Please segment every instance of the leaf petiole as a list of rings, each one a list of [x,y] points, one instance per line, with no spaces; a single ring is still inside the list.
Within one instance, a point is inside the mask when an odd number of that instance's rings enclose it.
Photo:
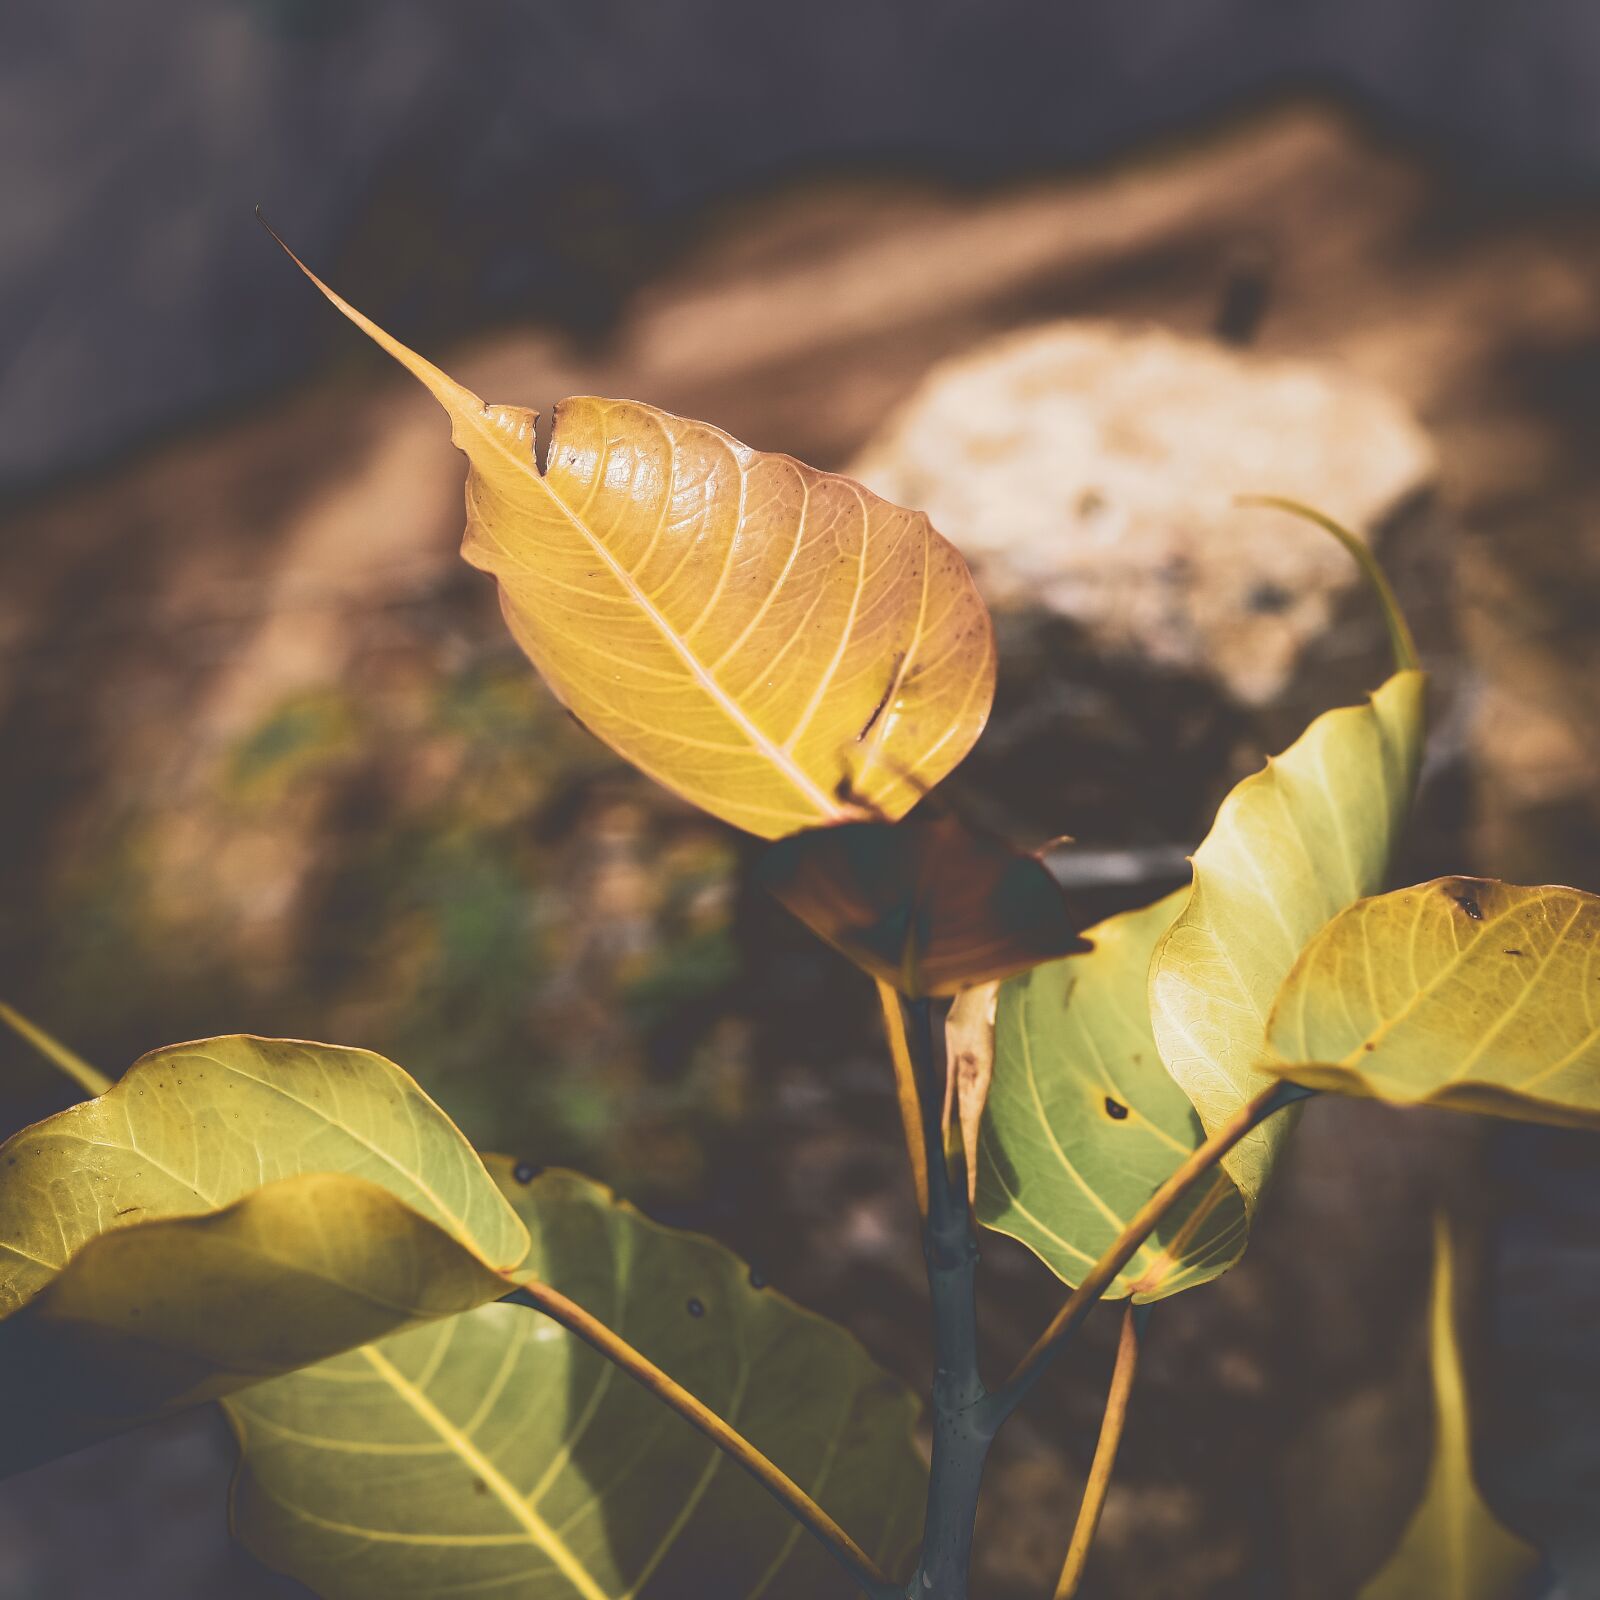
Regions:
[[[0,1001],[0,1019],[90,1096],[98,1096],[111,1088],[114,1081],[5,1002]]]
[[[890,1582],[873,1560],[813,1498],[732,1426],[591,1313],[547,1284],[529,1279],[503,1298],[508,1302],[530,1307],[557,1322],[667,1405],[765,1489],[838,1562],[870,1600],[897,1600],[903,1591]]]
[[[1130,1302],[1125,1309],[1116,1358],[1097,1445],[1068,1553],[1055,1591],[1054,1600],[1070,1600],[1077,1594],[1091,1545],[1097,1531],[1123,1433],[1142,1340],[1151,1308]]]
[[[929,1209],[928,1161],[924,1143],[921,1109],[916,1074],[910,1054],[901,1002],[896,991],[880,979],[876,984],[895,1073],[897,1098],[910,1165],[919,1218],[926,1224]]]
[[[1268,1087],[1249,1100],[1186,1159],[1135,1215],[1113,1245],[1088,1272],[1004,1384],[986,1402],[995,1427],[1015,1410],[1151,1233],[1202,1177],[1252,1130],[1280,1110],[1316,1092],[1285,1081]]]

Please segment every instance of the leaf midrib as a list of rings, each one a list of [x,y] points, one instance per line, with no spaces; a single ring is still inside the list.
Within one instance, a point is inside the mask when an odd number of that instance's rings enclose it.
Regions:
[[[481,1450],[432,1401],[406,1379],[403,1373],[373,1345],[363,1346],[359,1352],[401,1398],[488,1487],[530,1541],[546,1555],[584,1600],[611,1600],[574,1553]]]
[[[762,757],[819,811],[824,819],[842,820],[851,815],[806,774],[803,769],[756,725],[651,600],[635,578],[560,495],[533,461],[509,449],[503,433],[489,422],[491,407],[485,406],[469,415],[474,429],[507,463],[538,485],[576,531],[599,556],[628,595],[686,667],[693,679]]]

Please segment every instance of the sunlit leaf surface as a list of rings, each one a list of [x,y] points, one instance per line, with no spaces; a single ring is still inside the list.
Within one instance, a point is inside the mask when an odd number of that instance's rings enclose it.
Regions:
[[[1362,901],[1333,920],[1307,947],[1288,976],[1271,1015],[1273,1069],[1311,1086],[1402,1103],[1424,1102],[1538,1121],[1600,1127],[1600,898],[1567,887],[1520,887],[1473,878],[1447,878]]]
[[[427,1318],[453,1314],[506,1292],[496,1269],[512,1267],[526,1251],[526,1232],[459,1131],[398,1067],[374,1054],[330,1046],[236,1036],[165,1048],[142,1059],[109,1091],[22,1131],[0,1146],[0,1370],[0,1467],[15,1469],[142,1418],[216,1395]]]
[[[1050,963],[1001,986],[996,1025],[996,1065],[980,1142],[978,1216],[985,1225],[1024,1242],[1069,1285],[1111,1246],[1135,1212],[1205,1138],[1190,1100],[1162,1063],[1150,1023],[1148,975],[1153,951],[1188,899],[1186,888],[1146,908],[1112,918],[1087,932],[1093,951]],[[1246,1241],[1245,1207],[1233,1180],[1220,1173],[1168,1217],[1115,1281],[1108,1295],[1153,1300],[1209,1280],[1235,1262]]]
[[[996,662],[989,616],[961,556],[919,513],[895,507],[848,479],[746,446],[719,429],[632,401],[579,397],[558,403],[545,470],[535,456],[535,411],[486,403],[397,342],[320,284],[333,302],[428,387],[451,417],[454,441],[469,458],[467,560],[496,577],[510,629],[562,702],[588,727],[639,768],[713,814],[765,838],[852,816],[898,817],[963,758],[988,718]]]
[[[1263,1070],[1268,1016],[1279,987],[1308,940],[1341,909],[1381,888],[1413,794],[1422,745],[1425,679],[1410,669],[1393,675],[1363,706],[1342,708],[1320,716],[1292,747],[1232,790],[1195,857],[1190,899],[1155,953],[1150,989],[1153,1030],[1163,1058],[1211,1132],[1274,1079]],[[1223,1163],[1250,1207],[1290,1126],[1292,1113],[1275,1116],[1237,1145]]]
[[[527,1307],[499,1304],[377,1343],[236,1396],[227,1403],[244,1450],[234,1498],[236,1527],[253,1550],[331,1600],[428,1600],[464,1594],[507,1594],[522,1600],[674,1600],[686,1596],[814,1600],[853,1592],[838,1570],[761,1490],[677,1416],[553,1322]],[[713,1242],[655,1225],[590,1181],[555,1171],[520,1185],[506,1162],[491,1163],[535,1240],[525,1268],[601,1317],[733,1424],[810,1492],[888,1569],[900,1571],[919,1524],[925,1472],[910,1438],[916,1403],[844,1331],[758,1285],[744,1264]]]
[[[1473,1479],[1469,1404],[1455,1328],[1453,1255],[1449,1229],[1441,1219],[1436,1231],[1436,1258],[1430,1310],[1430,1346],[1434,1402],[1433,1452],[1424,1494],[1394,1553],[1360,1591],[1359,1600],[1520,1600],[1539,1562],[1537,1551],[1504,1527],[1484,1502]]]

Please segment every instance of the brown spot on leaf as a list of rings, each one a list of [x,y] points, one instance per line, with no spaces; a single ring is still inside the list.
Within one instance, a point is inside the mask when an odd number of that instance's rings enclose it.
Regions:
[[[881,695],[856,737],[857,742],[864,741],[873,727],[878,721],[898,684],[901,667],[905,657],[905,651],[898,651],[891,662],[888,678]]]

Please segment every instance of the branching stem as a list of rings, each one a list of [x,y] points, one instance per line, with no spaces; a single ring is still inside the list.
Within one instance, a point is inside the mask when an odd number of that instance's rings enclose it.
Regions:
[[[846,1571],[870,1600],[899,1600],[902,1590],[889,1581],[869,1555],[794,1481],[728,1423],[606,1325],[575,1302],[542,1282],[530,1279],[504,1298],[531,1307],[555,1320],[671,1408],[766,1490]]]
[[[923,1239],[933,1317],[936,1366],[932,1394],[932,1457],[921,1560],[905,1594],[913,1600],[967,1600],[974,1527],[982,1478],[994,1432],[984,1408],[987,1396],[978,1367],[976,1315],[976,1274],[979,1254],[970,1219],[964,1157],[959,1147],[947,1151],[943,1135],[943,1054],[935,1040],[931,1003],[925,999],[905,1002],[905,1035],[917,1090],[928,1202]]]

